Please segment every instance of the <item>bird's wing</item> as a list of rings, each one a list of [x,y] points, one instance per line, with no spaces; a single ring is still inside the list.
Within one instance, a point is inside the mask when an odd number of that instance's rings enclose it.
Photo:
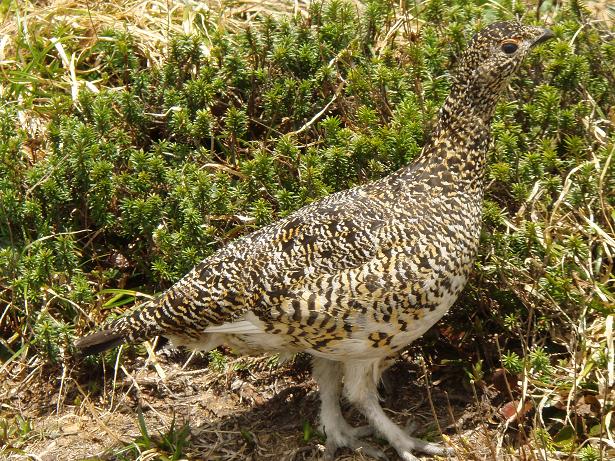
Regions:
[[[424,271],[407,278],[407,253],[400,251],[395,256],[395,247],[390,250],[381,250],[369,260],[360,265],[323,273],[315,277],[306,277],[292,285],[282,284],[262,294],[257,304],[239,320],[207,328],[204,332],[241,335],[247,343],[252,341],[257,351],[259,342],[263,343],[273,336],[283,351],[307,350],[331,359],[356,356],[365,358],[370,352],[379,355],[384,351],[392,353],[422,334],[433,322],[430,318],[433,313],[422,305],[421,293],[426,293],[434,282],[433,271]],[[380,264],[386,259],[397,267],[393,270]]]
[[[433,236],[416,231],[424,226],[430,215],[419,204],[401,216],[391,209],[374,203],[373,197],[361,195],[340,208],[338,199],[332,206],[323,201],[311,210],[294,216],[262,235],[253,255],[261,277],[253,291],[256,295],[247,315],[234,322],[226,322],[222,327],[224,332],[244,335],[268,333],[285,338],[283,342],[333,357],[364,353],[366,347],[383,348],[396,346],[394,336],[400,336],[399,342],[406,344],[424,332],[424,326],[432,323],[430,306],[424,294],[435,289],[436,273],[427,266],[418,267],[421,257],[429,254]],[[436,297],[429,302],[440,303]],[[207,331],[214,331],[217,327],[210,327]],[[257,261],[266,261],[264,266]]]
[[[331,195],[297,211],[286,218],[231,243],[201,263],[163,295],[154,314],[163,330],[178,335],[191,335],[196,337],[203,332],[215,332],[241,335],[261,332],[265,329],[275,329],[275,324],[288,322],[289,327],[296,321],[289,313],[293,304],[305,298],[308,307],[316,298],[323,316],[340,316],[341,301],[333,304],[327,300],[348,290],[346,277],[355,275],[369,264],[377,264],[395,244],[408,245],[413,235],[403,235],[393,230],[401,218],[393,207],[379,200],[379,196],[361,187]],[[409,226],[420,218],[407,215],[403,217]],[[373,299],[373,295],[365,294],[365,303]],[[383,269],[374,267],[374,274]],[[357,294],[357,302],[363,299]]]
[[[377,254],[381,241],[380,236],[383,230],[396,219],[395,212],[359,187],[331,195],[301,209],[287,217],[230,244],[217,255],[220,263],[240,266],[246,291],[274,291],[282,286],[290,286],[321,275],[359,266],[370,260]],[[204,265],[215,263],[213,258]]]

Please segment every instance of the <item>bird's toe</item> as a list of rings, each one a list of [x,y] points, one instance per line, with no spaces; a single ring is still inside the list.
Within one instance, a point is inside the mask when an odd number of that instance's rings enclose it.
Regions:
[[[404,430],[407,434],[411,436],[416,433],[419,428],[419,426],[415,420],[411,418],[407,420],[405,427],[404,425]]]
[[[377,460],[382,461],[389,461],[388,458],[384,452],[378,448],[372,445],[362,442],[360,447],[355,450],[360,451],[364,454]]]
[[[413,456],[410,452],[419,452],[433,456],[445,456],[454,454],[454,450],[437,443],[429,442],[409,436],[402,444],[400,447],[395,447],[402,458],[406,461],[416,461],[417,458]]]
[[[414,456],[411,452],[403,451],[404,452],[399,452],[400,458],[404,461],[419,461],[419,459]]]
[[[351,433],[353,437],[358,438],[368,437],[369,436],[374,435],[375,432],[372,426],[368,425],[363,425],[365,426],[360,426],[352,428]]]
[[[347,430],[340,430],[327,433],[327,437],[323,459],[326,461],[334,461],[337,450],[341,448],[348,448],[352,450],[360,452],[372,458],[382,461],[389,461],[384,452],[378,448],[360,439],[359,437],[369,436],[375,431],[369,426],[360,426],[362,427],[350,428]]]

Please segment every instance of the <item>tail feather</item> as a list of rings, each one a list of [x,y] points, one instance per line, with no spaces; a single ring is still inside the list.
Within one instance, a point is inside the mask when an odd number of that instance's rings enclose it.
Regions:
[[[125,336],[122,332],[118,332],[111,329],[106,329],[85,336],[79,339],[75,342],[75,346],[80,349],[83,355],[90,355],[102,352],[117,346],[125,342],[127,338]]]
[[[156,302],[148,302],[129,314],[114,321],[110,324],[106,325],[102,330],[87,335],[79,339],[75,342],[75,346],[85,355],[92,355],[112,348],[124,343],[130,343],[143,341],[159,333],[159,329],[155,318]]]

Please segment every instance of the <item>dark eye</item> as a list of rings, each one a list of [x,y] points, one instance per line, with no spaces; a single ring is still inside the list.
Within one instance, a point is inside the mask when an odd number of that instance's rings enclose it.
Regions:
[[[518,48],[518,44],[512,41],[506,41],[501,45],[501,49],[504,53],[508,54],[512,54],[516,52]]]

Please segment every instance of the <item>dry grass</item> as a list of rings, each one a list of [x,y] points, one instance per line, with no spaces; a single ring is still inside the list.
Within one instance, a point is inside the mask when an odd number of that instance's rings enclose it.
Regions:
[[[261,14],[279,15],[305,11],[307,4],[303,1],[288,2],[270,1],[208,2],[169,0],[165,1],[133,0],[119,2],[71,0],[54,0],[37,2],[20,2],[15,10],[6,14],[0,26],[0,74],[4,74],[4,82],[19,83],[20,71],[27,68],[29,63],[11,59],[22,45],[19,38],[29,36],[26,32],[33,33],[45,41],[50,48],[55,48],[57,59],[66,72],[61,81],[55,79],[47,81],[39,77],[36,87],[64,87],[76,99],[79,89],[87,83],[79,77],[82,72],[92,73],[96,67],[80,68],[80,59],[98,39],[98,34],[107,29],[123,29],[133,37],[142,55],[148,59],[148,66],[159,65],[167,50],[170,36],[195,33],[195,27],[207,32],[214,25],[230,29],[240,28],[254,17]],[[79,42],[80,53],[67,54],[62,43],[56,36],[57,28],[68,26],[72,32],[72,39]],[[41,121],[30,115],[24,115],[23,123],[30,129],[42,126]],[[106,86],[109,82],[88,80],[87,85],[89,90],[96,92],[100,90],[99,86]],[[0,96],[7,92],[7,83],[0,83]]]
[[[143,54],[149,57],[153,63],[159,63],[164,54],[169,39],[172,35],[193,33],[195,27],[201,27],[205,30],[212,24],[223,24],[225,28],[232,29],[240,28],[255,17],[263,14],[274,15],[304,12],[308,4],[305,0],[299,1],[273,1],[275,0],[214,2],[169,0],[163,1],[145,0],[129,0],[120,2],[65,0],[53,0],[49,1],[20,2],[15,15],[7,14],[0,26],[0,34],[3,38],[0,59],[2,66],[11,63],[5,60],[5,56],[12,55],[16,45],[14,41],[19,30],[36,28],[44,36],[52,41],[54,28],[60,24],[69,24],[84,47],[91,46],[101,30],[122,27],[133,36],[142,48]]]

